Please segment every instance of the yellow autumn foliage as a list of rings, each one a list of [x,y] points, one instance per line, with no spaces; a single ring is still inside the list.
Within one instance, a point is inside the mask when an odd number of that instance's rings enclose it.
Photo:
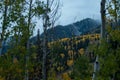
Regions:
[[[50,48],[51,43],[48,43],[48,47]]]
[[[63,59],[65,55],[64,54],[64,53],[61,53],[60,55]]]
[[[62,76],[63,80],[71,80],[71,79],[68,74],[68,72],[67,74],[66,72],[62,74]]]
[[[69,50],[68,53],[69,57],[72,59],[74,54],[73,50]]]
[[[17,58],[14,58],[13,61],[14,64],[18,63],[18,62]]]
[[[61,41],[67,41],[71,39],[68,38],[65,38],[61,39]]]
[[[98,38],[96,39],[100,38],[100,34],[95,34],[95,38]]]
[[[76,40],[76,45],[80,43],[80,40],[78,40],[77,42]]]
[[[73,60],[67,60],[67,64],[68,66],[72,66],[73,64]]]
[[[84,49],[82,48],[78,50],[79,54],[82,55],[85,53]]]
[[[86,38],[83,37],[82,41],[85,41]]]
[[[71,45],[70,47],[69,44],[67,49],[71,49]]]
[[[58,66],[57,69],[59,71],[63,70],[64,68],[62,66]]]
[[[68,53],[69,56],[73,55],[73,50],[69,50]]]
[[[4,78],[0,76],[0,80],[6,80]]]

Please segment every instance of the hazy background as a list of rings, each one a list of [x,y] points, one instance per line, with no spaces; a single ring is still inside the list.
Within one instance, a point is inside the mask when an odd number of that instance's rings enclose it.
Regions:
[[[58,20],[56,24],[59,25],[65,25],[70,24],[74,22],[79,21],[85,18],[92,18],[98,20],[100,20],[100,0],[61,0],[61,16],[59,20]],[[35,34],[35,36],[38,28],[39,28],[42,34],[43,30],[42,27],[38,27],[37,29],[36,27]],[[37,26],[42,26],[42,25],[38,23]]]
[[[61,0],[62,5],[63,4],[62,8],[61,12],[62,10],[62,14],[59,21],[59,24],[65,25],[73,22],[77,20],[80,20],[86,18],[90,17],[88,18],[100,19],[100,0]]]

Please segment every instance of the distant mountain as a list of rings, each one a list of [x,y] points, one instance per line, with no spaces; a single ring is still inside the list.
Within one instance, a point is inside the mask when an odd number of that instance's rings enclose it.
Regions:
[[[79,30],[77,31],[82,32],[80,33],[84,34],[88,32],[92,32],[93,29],[95,29],[100,26],[100,23],[99,22],[95,20],[90,18],[85,18],[87,19],[84,19],[75,23],[72,24]]]
[[[78,36],[82,34],[88,34],[89,32],[89,34],[93,32],[94,28],[95,30],[100,27],[100,23],[99,22],[95,20],[90,18],[85,18],[87,19],[84,19],[80,21],[78,21],[76,22],[65,26],[59,25],[53,28],[51,28],[47,30],[48,34],[48,40],[51,41],[53,37],[53,40],[56,40],[67,37],[68,38],[72,37],[73,36]],[[43,37],[43,34],[41,34],[41,37]],[[37,37],[34,37],[34,40],[37,40],[35,38]]]

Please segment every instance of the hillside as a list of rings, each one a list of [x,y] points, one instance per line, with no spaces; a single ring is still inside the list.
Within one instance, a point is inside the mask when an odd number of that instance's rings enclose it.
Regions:
[[[100,27],[100,23],[99,23],[93,19],[89,18],[87,18],[80,21],[76,21],[78,22],[72,23],[70,24],[65,26],[59,25],[53,28],[49,29],[48,30],[49,35],[48,33],[48,38],[51,42],[51,38],[54,38],[52,39],[56,40],[64,38],[71,38],[73,36],[77,36],[88,33],[89,31],[89,34],[92,33],[93,30],[99,27]]]
[[[99,22],[95,20],[90,18],[87,18],[80,21],[76,21],[78,22],[72,23],[70,24],[65,26],[59,25],[56,26],[56,27],[48,29],[47,31],[48,33],[48,40],[51,41],[53,37],[53,40],[58,40],[64,38],[71,38],[73,36],[78,36],[83,34],[87,34],[90,33],[88,34],[95,33],[99,33],[100,22],[99,24]],[[36,36],[31,39],[35,41],[36,40]],[[41,37],[43,37],[43,33],[42,32]]]
[[[72,70],[71,68],[73,65],[75,60],[76,61],[81,55],[81,57],[84,56],[87,58],[85,59],[89,59],[89,62],[92,66],[94,59],[95,61],[95,55],[92,50],[89,50],[88,47],[90,45],[97,44],[99,41],[100,35],[98,34],[89,34],[91,35],[86,35],[80,36],[69,38],[65,38],[52,42],[51,41],[48,45],[52,53],[48,56],[51,57],[52,55],[52,58],[51,58],[54,63],[56,63],[56,65],[54,65],[56,71],[59,76],[63,76],[63,80],[66,80],[64,75],[68,76],[70,70],[70,75]],[[91,69],[91,75],[92,73],[93,69],[92,71]]]

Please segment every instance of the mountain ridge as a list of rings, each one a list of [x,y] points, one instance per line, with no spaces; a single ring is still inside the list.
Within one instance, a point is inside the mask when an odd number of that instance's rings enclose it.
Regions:
[[[87,19],[84,19],[80,21],[75,22],[64,26],[62,25],[58,25],[54,27],[47,30],[48,36],[48,41],[57,40],[64,38],[71,38],[73,36],[81,36],[79,35],[94,33],[93,30],[100,27],[101,23],[96,20],[89,18],[85,18]],[[36,40],[35,37],[36,39],[36,37],[37,36],[33,37],[32,41],[33,39]],[[41,38],[43,38],[43,32],[41,35]],[[98,30],[97,32],[99,32]]]

